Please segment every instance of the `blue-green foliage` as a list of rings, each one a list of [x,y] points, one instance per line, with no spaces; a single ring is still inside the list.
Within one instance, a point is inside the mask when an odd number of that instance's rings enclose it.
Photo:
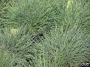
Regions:
[[[8,8],[6,12],[0,14],[1,15],[0,19],[0,31],[3,31],[1,32],[0,33],[0,67],[75,67],[81,63],[83,62],[87,62],[90,60],[89,55],[90,57],[90,52],[89,45],[90,47],[89,39],[90,39],[88,34],[86,33],[89,33],[89,24],[90,16],[89,9],[90,11],[89,3],[90,1],[86,2],[88,0],[77,0],[79,1],[73,0],[69,2],[69,0],[54,0],[56,1],[48,0],[10,0],[7,4],[6,8]],[[14,33],[10,30],[18,30]]]

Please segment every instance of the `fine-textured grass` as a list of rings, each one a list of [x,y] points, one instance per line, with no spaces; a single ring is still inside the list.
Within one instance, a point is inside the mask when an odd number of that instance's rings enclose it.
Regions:
[[[76,27],[74,27],[71,29],[68,28],[68,30],[65,30],[63,26],[59,28],[55,28],[55,29],[51,31],[51,33],[47,35],[46,33],[45,38],[45,40],[41,43],[44,47],[44,52],[45,50],[44,56],[48,56],[47,57],[43,57],[42,62],[42,66],[44,62],[45,64],[44,63],[45,67],[73,67],[73,66],[76,67],[78,67],[76,66],[83,62],[89,61],[90,52],[89,54],[88,49],[89,49],[88,46],[90,46],[88,42],[88,38],[85,34],[80,32],[80,31],[81,30]],[[47,59],[48,57],[48,61]],[[48,66],[47,65],[48,63]]]
[[[71,26],[65,28],[63,24],[61,27],[57,27],[53,28],[49,34],[44,34],[44,38],[40,39],[40,42],[34,43],[36,42],[33,42],[31,37],[29,33],[26,34],[25,32],[25,28],[24,30],[17,29],[19,30],[17,33],[13,34],[9,33],[9,32],[6,28],[6,32],[4,29],[4,34],[0,34],[0,57],[3,59],[0,59],[1,64],[0,62],[1,67],[23,67],[21,66],[28,67],[38,67],[36,66],[41,67],[72,67],[78,65],[83,62],[89,61],[89,57],[90,55],[88,50],[89,50],[88,46],[90,46],[88,42],[88,36],[83,33],[82,33],[80,28],[77,27],[79,26],[74,25],[74,27],[70,28]]]
[[[18,29],[18,32],[14,34],[13,34],[8,30],[10,29],[4,29],[4,33],[0,33],[0,57],[3,59],[0,59],[1,62],[2,60],[2,63],[0,63],[1,66],[0,67],[12,67],[20,65],[19,66],[19,67],[26,66],[27,63],[26,60],[28,52],[28,51],[31,52],[32,51],[32,46],[31,42],[32,44],[30,37],[30,35],[25,35],[25,30],[24,29],[22,30]],[[30,45],[31,47],[29,47]]]
[[[79,1],[73,0],[54,0],[56,1],[48,0],[10,0],[6,7],[9,8],[7,9],[9,10],[4,13],[0,14],[3,17],[0,17],[0,67],[76,67],[81,63],[90,61],[90,57],[89,59],[90,54],[89,54],[90,52],[89,36],[86,34],[89,33],[89,24],[90,16],[89,9],[90,11],[89,3],[90,1],[87,2],[87,0],[77,0]]]
[[[44,32],[49,30],[53,27],[51,26],[57,25],[59,26],[63,24],[64,22],[67,26],[67,24],[71,24],[73,25],[75,23],[79,23],[80,26],[81,24],[83,29],[82,30],[86,32],[86,31],[89,32],[89,28],[90,12],[89,14],[90,9],[89,5],[90,5],[89,3],[90,1],[84,0],[83,1],[81,0],[75,1],[77,0],[57,0],[53,1],[49,0],[44,1],[42,0],[43,1],[39,0],[21,0],[23,1],[17,0],[11,0],[8,4],[7,6],[8,10],[5,14],[1,15],[3,16],[3,23],[5,23],[10,26],[13,27],[17,28],[18,27],[23,24],[27,25],[28,29],[27,27],[28,31],[29,31],[33,34],[36,34],[40,32]]]

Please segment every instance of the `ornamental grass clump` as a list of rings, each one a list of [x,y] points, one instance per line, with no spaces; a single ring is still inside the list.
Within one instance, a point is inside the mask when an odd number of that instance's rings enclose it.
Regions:
[[[19,28],[17,32],[14,34],[11,33],[11,29],[6,28],[5,30],[4,28],[4,33],[0,33],[0,59],[1,57],[0,62],[0,67],[20,67],[24,66],[25,67],[29,67],[31,64],[33,67],[36,59],[35,55],[36,49],[35,43],[34,45],[32,41],[31,40],[31,36],[27,33],[26,35],[26,31],[25,28],[21,29],[23,28]]]
[[[0,21],[0,28],[2,28],[0,32],[0,67],[77,67],[80,63],[84,62],[88,62],[90,59],[90,51],[89,47],[90,45],[88,41],[89,41],[89,36],[86,34],[88,33],[89,29],[89,17],[90,19],[89,12],[89,2],[88,4],[87,0],[77,0],[79,1],[71,0],[48,0],[10,0],[6,7],[7,8],[8,8],[6,12],[1,14]],[[88,28],[88,31],[87,30]]]
[[[49,30],[53,27],[51,26],[55,26],[55,24],[58,24],[59,26],[63,24],[63,23],[67,24],[69,23],[73,24],[76,23],[80,23],[80,26],[81,24],[83,29],[82,30],[86,32],[86,30],[88,34],[89,30],[89,24],[90,12],[89,14],[90,9],[89,5],[90,5],[89,3],[90,1],[84,0],[85,1],[79,0],[78,1],[72,0],[54,0],[56,1],[48,0],[44,1],[38,0],[21,0],[23,1],[17,0],[11,0],[7,5],[8,11],[4,14],[3,15],[2,22],[3,22],[9,25],[14,26],[15,24],[15,27],[18,27],[23,24],[23,23],[27,25],[28,29],[32,34],[42,32],[43,30],[43,32],[49,29]],[[33,29],[30,29],[31,28]]]
[[[88,46],[90,46],[89,42],[88,44],[88,39],[87,35],[86,35],[83,33],[82,32],[80,29],[80,27],[79,29],[76,25],[72,28],[70,28],[70,25],[68,29],[63,26],[58,28],[56,27],[55,29],[51,30],[50,34],[45,34],[45,39],[46,40],[42,41],[41,45],[42,44],[44,50],[42,51],[44,51],[43,55],[44,57],[40,60],[42,61],[42,65],[45,65],[41,67],[76,67],[83,62],[89,61],[90,52],[89,54],[88,50],[89,50]],[[40,64],[39,61],[38,64]]]

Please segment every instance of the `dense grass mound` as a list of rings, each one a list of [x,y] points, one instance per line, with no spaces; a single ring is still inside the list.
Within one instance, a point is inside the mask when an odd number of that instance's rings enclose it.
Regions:
[[[90,42],[89,30],[90,12],[89,14],[90,9],[89,4],[90,1],[88,0],[77,0],[79,1],[73,0],[54,0],[56,1],[48,0],[7,0],[8,1],[4,4],[7,5],[8,6],[4,6],[6,10],[0,11],[0,67],[76,67],[83,62],[89,62],[90,60]],[[2,2],[4,3],[4,0],[1,0],[0,3]],[[3,6],[0,6],[0,8],[3,8]],[[0,4],[0,5],[4,5],[2,4]]]
[[[0,55],[2,59],[0,59],[1,63],[0,62],[1,67],[6,67],[4,66],[11,67],[15,67],[13,66],[18,67],[16,66],[23,67],[21,66],[28,67],[38,67],[36,66],[41,67],[70,67],[78,65],[83,62],[89,61],[89,50],[88,46],[90,46],[88,40],[89,39],[88,36],[81,32],[81,30],[75,25],[74,24],[73,28],[68,27],[64,27],[64,25],[60,27],[57,27],[53,28],[53,29],[48,35],[47,33],[42,36],[45,38],[40,39],[40,41],[35,43],[34,41],[33,43],[32,37],[29,33],[27,34],[26,35],[25,30],[21,29],[22,30],[18,29],[18,32],[14,34],[9,33],[9,32],[6,28],[6,33],[4,29],[4,34],[0,34]],[[8,64],[10,65],[7,65]]]
[[[51,26],[59,25],[59,26],[63,24],[64,22],[67,26],[68,23],[72,25],[75,23],[79,23],[79,25],[82,25],[82,30],[86,32],[87,30],[87,34],[89,32],[89,28],[90,12],[89,14],[90,9],[89,4],[90,6],[89,1],[85,0],[84,1],[80,0],[76,1],[72,0],[57,0],[53,1],[49,0],[44,1],[38,0],[26,0],[28,1],[24,0],[20,1],[21,0],[11,0],[7,5],[8,11],[6,13],[2,14],[2,21],[3,23],[15,28],[16,28],[24,24],[25,26],[26,24],[29,32],[30,30],[31,34],[36,34],[40,32],[45,32],[46,30],[46,32],[50,30],[53,27]]]
[[[45,63],[45,67],[48,67],[46,66],[48,63],[49,67],[73,67],[73,66],[75,67],[81,63],[84,62],[89,61],[89,57],[90,55],[88,51],[89,49],[88,45],[89,46],[90,46],[88,42],[88,37],[83,33],[81,33],[80,29],[73,27],[72,29],[68,28],[68,31],[66,27],[66,30],[65,30],[63,26],[62,27],[53,29],[50,34],[46,34],[45,37],[45,39],[41,44],[43,47],[45,53],[44,54],[43,60],[41,60],[43,65],[43,63]],[[48,61],[47,59],[48,57]]]

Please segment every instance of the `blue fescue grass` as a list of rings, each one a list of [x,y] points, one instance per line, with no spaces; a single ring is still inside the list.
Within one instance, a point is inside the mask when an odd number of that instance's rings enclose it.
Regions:
[[[46,64],[47,62],[49,66],[50,65],[49,67],[71,67],[78,65],[83,62],[89,61],[89,58],[88,58],[90,55],[90,53],[88,51],[89,48],[86,46],[90,46],[89,42],[88,44],[88,39],[87,35],[86,35],[80,31],[81,30],[76,27],[71,28],[73,29],[64,30],[64,29],[63,25],[62,27],[53,29],[49,35],[47,34],[46,33],[44,42],[40,43],[44,46],[44,50],[47,56],[47,57],[44,57],[45,61],[47,61]],[[47,58],[48,56],[49,60],[47,60]],[[43,64],[44,59],[42,62]]]
[[[1,21],[8,26],[8,27],[1,29],[4,30],[1,34],[0,32],[0,58],[3,58],[1,59],[0,60],[0,67],[22,67],[75,67],[80,64],[80,63],[85,62],[90,60],[89,55],[90,57],[90,53],[89,46],[90,46],[89,41],[89,37],[86,33],[86,28],[88,28],[89,29],[86,23],[87,23],[90,16],[89,15],[89,3],[84,0],[80,0],[76,1],[72,0],[72,3],[71,0],[57,0],[53,1],[49,0],[45,1],[41,0],[21,0],[23,1],[17,0],[11,0],[8,5],[7,8],[8,8],[8,12],[2,15],[6,18],[2,18],[5,20]],[[31,37],[34,37],[38,35],[40,33],[44,34],[43,35],[43,37],[39,39],[41,41],[37,42]],[[13,33],[11,31],[12,29],[17,31]],[[86,25],[85,29],[83,24],[85,23]],[[38,41],[38,37],[36,40]],[[13,27],[14,26],[16,27]]]

